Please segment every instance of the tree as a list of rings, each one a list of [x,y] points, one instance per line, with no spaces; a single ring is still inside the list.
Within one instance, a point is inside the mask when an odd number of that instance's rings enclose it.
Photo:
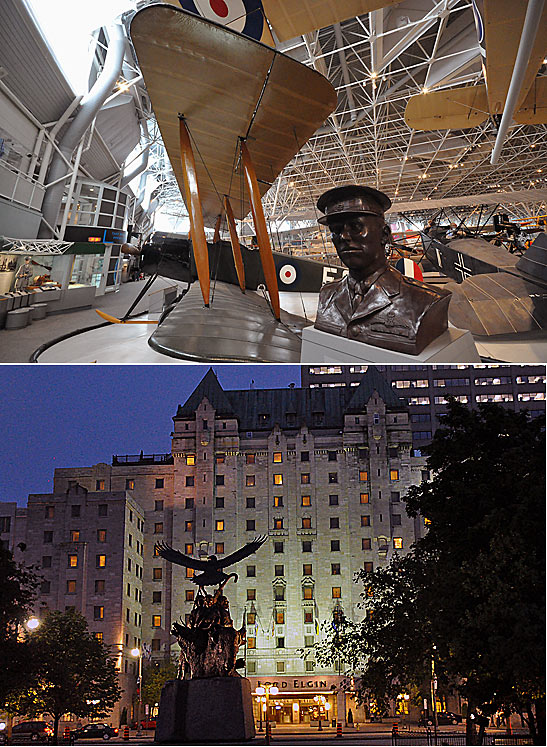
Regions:
[[[30,645],[39,675],[39,685],[36,693],[29,692],[27,696],[26,713],[31,716],[44,712],[50,713],[54,721],[54,739],[57,740],[59,720],[64,713],[72,713],[79,717],[105,717],[121,696],[115,662],[105,645],[89,632],[85,618],[77,612],[70,610],[64,613],[57,611],[51,612],[38,630],[30,639]]]
[[[145,668],[143,672],[142,697],[144,702],[152,706],[160,701],[161,691],[166,682],[177,677],[178,665],[171,659],[167,659],[160,662],[155,663]]]
[[[14,561],[12,553],[0,544],[0,661],[2,661],[2,675],[0,679],[0,710],[5,709],[9,715],[8,726],[8,738],[11,738],[11,717],[20,712],[18,704],[20,693],[28,689],[33,679],[33,664],[30,650],[24,632],[24,623],[30,616],[38,583],[38,578],[32,567],[27,567]]]
[[[427,464],[434,478],[410,489],[406,498],[408,514],[427,518],[429,530],[404,558],[394,557],[389,565],[371,574],[362,572],[364,620],[349,626],[343,637],[329,633],[320,653],[324,657],[342,655],[362,678],[361,692],[376,691],[378,696],[393,697],[394,689],[416,685],[428,696],[433,663],[440,688],[457,688],[468,701],[468,744],[482,738],[474,733],[477,720],[501,708],[520,712],[528,722],[535,744],[545,744],[545,717],[544,651],[545,647],[544,536],[545,499],[544,470],[545,440],[541,420],[530,421],[526,413],[516,413],[491,404],[471,410],[451,399],[443,423],[433,439]]]

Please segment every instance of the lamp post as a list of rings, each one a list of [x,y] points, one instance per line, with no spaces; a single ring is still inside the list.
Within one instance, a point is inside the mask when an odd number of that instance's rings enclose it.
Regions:
[[[321,709],[323,706],[326,710],[328,716],[328,710],[331,708],[330,703],[327,704],[325,696],[320,695],[314,697],[314,701],[318,703],[318,710],[319,720],[318,731],[322,731],[322,722]]]
[[[26,622],[26,626],[30,631],[34,631],[38,628],[40,624],[40,620],[39,619],[35,617],[31,617]]]
[[[141,723],[142,701],[142,653],[139,648],[135,648],[131,650],[132,657],[133,655],[136,659],[138,656],[138,677],[137,681],[138,685],[137,718],[137,729],[136,736],[141,736]]]
[[[277,695],[279,691],[278,687],[273,685],[266,685],[257,687],[255,691],[257,695],[264,696],[265,712],[266,731],[266,735],[265,740],[268,745],[270,742],[269,714],[268,711],[269,701],[268,699],[270,694],[273,695]]]

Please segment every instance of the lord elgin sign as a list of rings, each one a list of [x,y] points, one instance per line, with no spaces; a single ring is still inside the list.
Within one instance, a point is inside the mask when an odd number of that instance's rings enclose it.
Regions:
[[[274,686],[278,688],[280,692],[285,691],[300,691],[321,690],[332,691],[338,688],[343,678],[338,676],[325,678],[315,677],[310,679],[300,678],[289,678],[281,680],[263,680],[249,676],[248,678],[254,687],[260,686],[267,687]]]

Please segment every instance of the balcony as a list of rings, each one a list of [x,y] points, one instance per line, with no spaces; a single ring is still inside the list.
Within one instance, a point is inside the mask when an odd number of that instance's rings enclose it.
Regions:
[[[165,454],[144,454],[142,452],[138,455],[112,455],[112,466],[121,465],[156,465],[160,464],[167,465],[174,463],[173,455],[169,453]]]

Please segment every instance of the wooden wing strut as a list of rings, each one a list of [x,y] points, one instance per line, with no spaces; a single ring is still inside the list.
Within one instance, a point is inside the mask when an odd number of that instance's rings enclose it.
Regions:
[[[198,186],[195,162],[188,129],[183,116],[179,115],[180,149],[185,193],[190,222],[190,233],[199,282],[205,306],[209,306],[210,281],[208,251]]]
[[[224,204],[229,230],[234,262],[239,283],[242,292],[245,293],[245,276],[240,244],[238,239],[233,211],[228,196],[224,195]]]
[[[241,157],[250,198],[252,215],[258,243],[261,261],[266,283],[269,293],[271,303],[276,319],[280,320],[280,306],[276,270],[264,214],[255,170],[245,141],[241,139]]]

